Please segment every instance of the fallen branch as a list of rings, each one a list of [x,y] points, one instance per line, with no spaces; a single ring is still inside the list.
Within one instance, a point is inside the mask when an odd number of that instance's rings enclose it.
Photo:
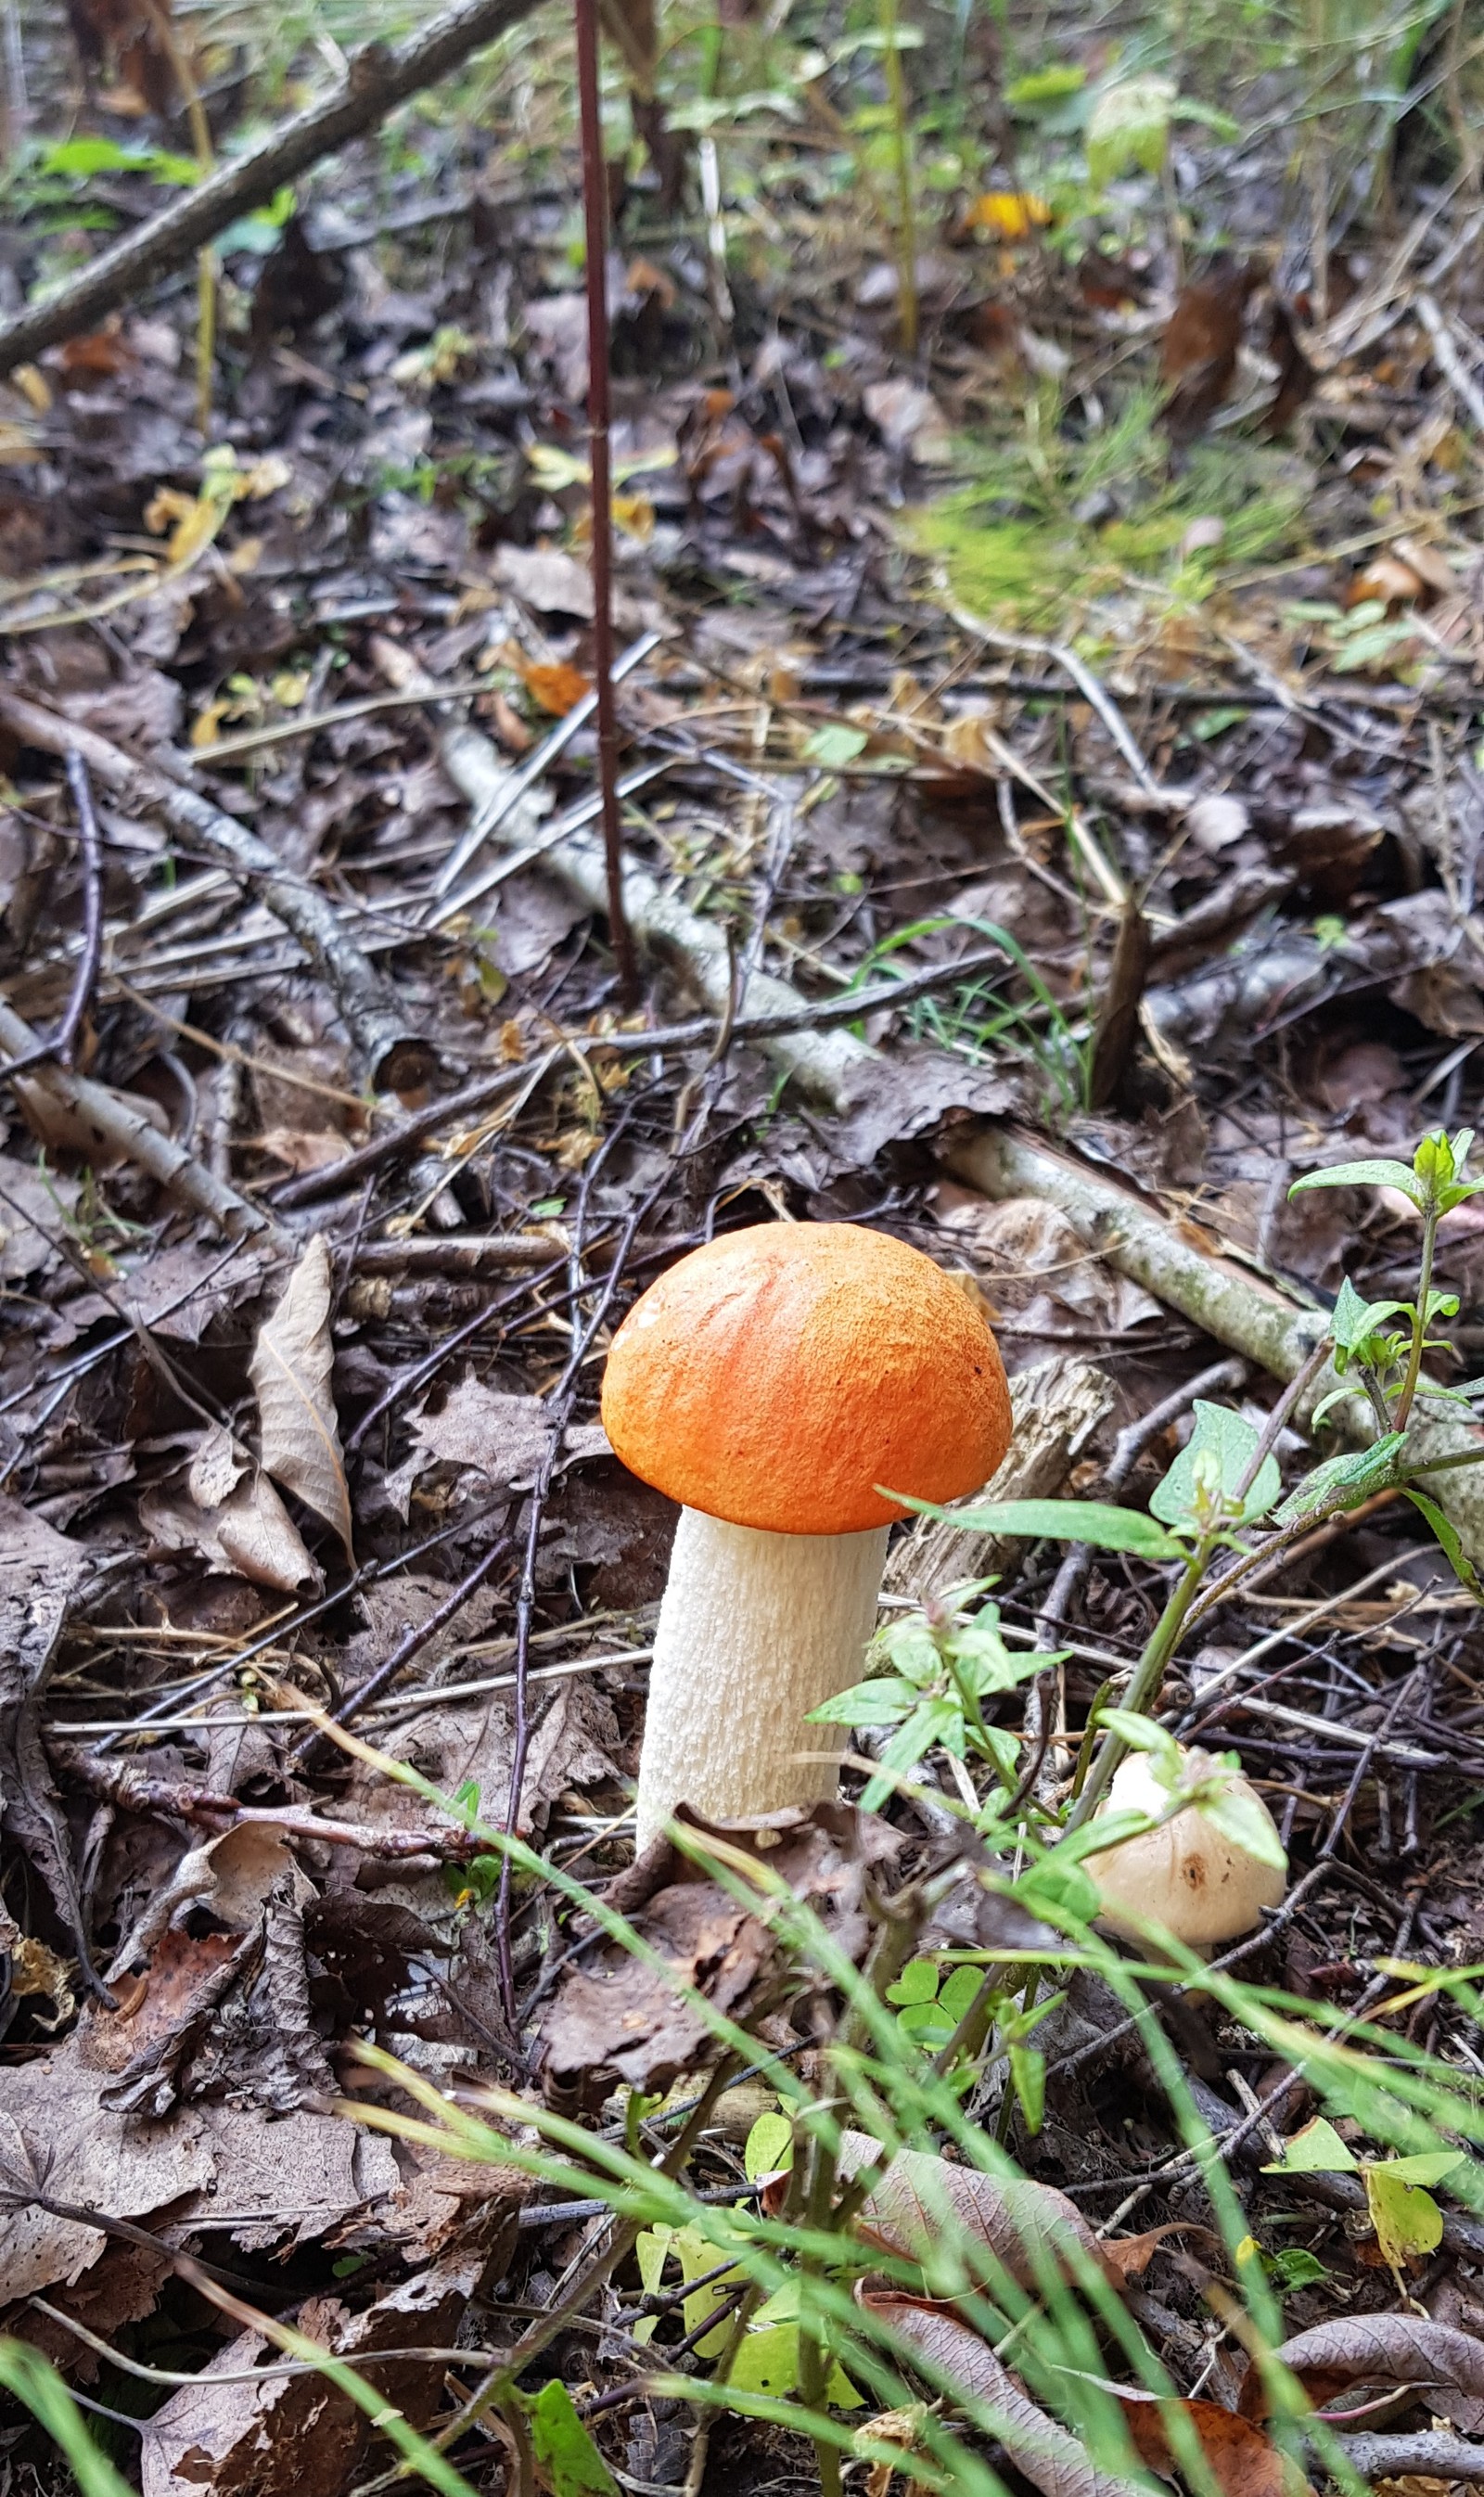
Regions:
[[[1093,1166],[995,1122],[953,1134],[943,1156],[954,1175],[992,1198],[1033,1196],[1058,1207],[1091,1250],[1224,1345],[1287,1383],[1311,1356],[1323,1319],[1226,1255],[1189,1217],[1175,1220],[1142,1195]],[[764,1008],[753,1036],[766,1053],[837,1115],[849,1115],[892,1067],[883,1055],[856,1037],[800,1026],[810,1009],[795,989],[775,976],[757,973],[748,999]],[[631,862],[624,876],[631,920],[640,941],[668,960],[719,1015],[727,1013],[732,967],[723,931],[684,908],[647,869]],[[497,799],[509,774],[491,743],[476,729],[454,721],[439,733],[439,752],[452,779],[477,808]],[[1456,1528],[1474,1565],[1484,1568],[1484,1464],[1430,1475],[1426,1488]],[[578,832],[553,844],[540,862],[597,915],[605,909],[606,882],[601,846]],[[1432,1460],[1484,1449],[1484,1431],[1469,1422],[1449,1419],[1414,1424],[1413,1443]],[[394,683],[422,697],[437,690],[426,674],[397,645],[382,640],[373,645],[378,664]],[[1367,1445],[1375,1434],[1365,1401],[1353,1395],[1330,1412],[1338,1436]],[[926,1095],[935,1069],[963,1070],[944,1053],[923,1053],[901,1071]],[[1302,1422],[1337,1380],[1327,1366],[1310,1388],[1297,1416]]]
[[[713,1050],[724,1032],[728,1041],[774,1042],[784,1036],[855,1023],[1003,966],[1005,958],[998,950],[974,952],[899,979],[823,1001],[805,1001],[789,989],[792,1010],[719,1022],[711,1016],[658,1029],[618,1028],[604,1033],[569,1032],[533,1071],[537,1080],[572,1054],[672,1055],[694,1049]],[[532,1078],[533,1067],[524,1063],[490,1071],[458,1091],[434,1100],[336,1161],[280,1184],[271,1194],[274,1207],[294,1209],[346,1193],[409,1153],[443,1126],[468,1119],[510,1097]],[[437,1268],[446,1242],[416,1243],[426,1268]],[[489,1264],[502,1263],[502,1243],[486,1244]],[[387,1243],[377,1251],[382,1268],[395,1262]],[[369,1270],[371,1261],[363,1248],[357,1253],[358,1269]],[[473,1271],[445,1262],[441,1271]],[[553,871],[561,872],[561,860],[553,856]]]
[[[89,1136],[88,1159],[124,1158],[142,1170],[178,1202],[212,1219],[230,1236],[274,1231],[270,1218],[111,1090],[47,1059],[46,1042],[8,1006],[0,1005],[0,1046],[9,1061],[23,1063],[29,1071],[13,1077],[16,1097],[43,1134],[62,1122]]]
[[[269,201],[277,190],[387,116],[395,106],[438,80],[530,12],[535,0],[460,0],[404,42],[391,48],[373,41],[350,56],[343,79],[332,91],[243,154],[232,160],[99,257],[63,287],[0,329],[0,374],[39,356],[47,348],[85,330],[123,302],[137,303],[146,288],[178,266],[243,213]]]
[[[1007,1126],[989,1128],[952,1146],[945,1158],[954,1175],[995,1199],[1033,1196],[1058,1208],[1089,1248],[1216,1339],[1285,1382],[1295,1377],[1310,1357],[1325,1320],[1320,1311],[1300,1309],[1277,1288],[1230,1258],[1187,1217],[1177,1221],[1113,1176]],[[1476,1566],[1484,1562],[1484,1464],[1430,1475],[1425,1488],[1454,1525]],[[1414,1420],[1409,1438],[1417,1455],[1436,1461],[1484,1450],[1484,1430],[1464,1419]],[[1351,1393],[1328,1416],[1342,1439],[1368,1445],[1376,1433],[1366,1400]],[[1296,1418],[1306,1423],[1315,1405],[1340,1383],[1327,1363],[1307,1390]]]
[[[90,775],[108,786],[131,812],[156,815],[178,838],[256,889],[267,908],[309,952],[332,991],[339,1013],[376,1089],[408,1089],[427,1079],[435,1059],[426,1040],[409,1027],[400,1001],[340,922],[330,899],[286,866],[263,840],[192,790],[134,757],[93,730],[70,722],[14,691],[0,687],[0,714],[26,745],[65,759],[76,753]]]
[[[1484,434],[1484,394],[1465,363],[1446,319],[1432,297],[1424,292],[1416,299],[1416,312],[1429,336],[1433,360],[1448,384],[1458,401],[1479,430]]]
[[[1484,2476],[1484,2446],[1444,2430],[1435,2429],[1393,2434],[1368,2433],[1337,2436],[1336,2443],[1360,2480],[1374,2485],[1377,2481],[1392,2481],[1401,2475],[1419,2475],[1433,2481],[1462,2481],[1477,2484]]]

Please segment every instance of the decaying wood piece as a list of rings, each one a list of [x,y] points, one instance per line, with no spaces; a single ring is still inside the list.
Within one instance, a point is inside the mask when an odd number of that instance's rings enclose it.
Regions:
[[[382,119],[398,104],[435,82],[529,13],[534,0],[459,0],[397,47],[372,41],[348,57],[343,78],[331,92],[241,154],[230,157],[211,174],[97,258],[69,282],[0,329],[0,374],[85,330],[121,303],[136,302],[151,283],[185,263],[238,216],[270,201],[278,189]]]
[[[1052,1498],[1060,1493],[1078,1454],[1115,1400],[1105,1374],[1086,1359],[1055,1357],[1030,1366],[1010,1379],[1014,1436],[1001,1465],[986,1489],[957,1506],[971,1508],[988,1500]],[[883,1578],[883,1594],[909,1596],[922,1602],[965,1580],[1005,1571],[1025,1543],[989,1536],[945,1521],[921,1518],[894,1544]]]
[[[70,721],[11,690],[0,687],[0,715],[27,746],[61,757],[78,753],[91,775],[114,792],[127,811],[155,816],[183,843],[250,884],[270,913],[304,946],[322,972],[367,1073],[377,1089],[410,1089],[432,1073],[435,1058],[426,1041],[410,1027],[401,1002],[344,927],[331,900],[283,862],[263,840],[192,790],[127,753],[95,731]]]

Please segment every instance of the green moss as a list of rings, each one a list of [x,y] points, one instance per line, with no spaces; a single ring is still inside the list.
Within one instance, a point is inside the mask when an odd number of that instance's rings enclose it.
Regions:
[[[1112,424],[1082,437],[1066,430],[1056,398],[1043,394],[1027,405],[1019,431],[998,444],[963,445],[958,465],[966,483],[903,517],[902,532],[910,547],[940,561],[958,602],[1008,625],[1046,631],[1073,627],[1098,599],[1141,590],[1197,604],[1232,573],[1291,552],[1301,541],[1307,483],[1291,457],[1229,433],[1195,446],[1182,474],[1170,477],[1166,442],[1153,424],[1157,404],[1149,393],[1132,397]],[[1218,546],[1180,553],[1193,523],[1207,518],[1223,523]]]

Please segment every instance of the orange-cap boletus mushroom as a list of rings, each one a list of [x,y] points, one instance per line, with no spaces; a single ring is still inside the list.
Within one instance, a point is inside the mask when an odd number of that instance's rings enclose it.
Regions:
[[[1011,1438],[1010,1400],[998,1350],[978,1304],[926,1255],[889,1235],[848,1224],[774,1224],[729,1233],[680,1259],[637,1302],[614,1339],[603,1386],[602,1419],[616,1452],[630,1470],[682,1505],[657,1629],[638,1789],[638,1844],[646,1846],[683,1800],[710,1818],[745,1819],[834,1795],[844,1728],[806,1725],[807,1713],[857,1680],[874,1620],[889,1526],[905,1512],[881,1490],[940,1501],[979,1489],[995,1470]]]

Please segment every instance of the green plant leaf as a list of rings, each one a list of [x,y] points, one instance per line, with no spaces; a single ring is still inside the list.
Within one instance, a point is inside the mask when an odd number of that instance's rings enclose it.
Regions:
[[[1385,1300],[1368,1304],[1345,1278],[1342,1282],[1331,1322],[1331,1332],[1336,1345],[1347,1352],[1353,1352],[1372,1335],[1375,1333],[1385,1318],[1404,1312],[1410,1315],[1410,1306],[1399,1300]]]
[[[534,2397],[517,2394],[530,2420],[532,2450],[553,2497],[619,2497],[618,2487],[586,2428],[580,2419],[566,2384],[553,2379]]]
[[[1461,2151],[1443,2150],[1396,2158],[1383,2163],[1387,2172],[1405,2182],[1430,2186],[1440,2183],[1465,2162],[1466,2154]]]
[[[1211,1792],[1198,1800],[1197,1809],[1235,1846],[1255,1861],[1286,1873],[1287,1858],[1271,1818],[1256,1794],[1233,1786],[1214,1786]]]
[[[1040,2131],[1044,2118],[1046,2076],[1045,2057],[1039,2050],[1012,2039],[1008,2048],[1009,2069],[1012,2085],[1030,2133],[1034,2134]]]
[[[1314,2285],[1329,2278],[1325,2265],[1308,2249],[1292,2247],[1262,2255],[1263,2268],[1282,2295],[1306,2287]]]
[[[1282,2160],[1265,2166],[1264,2173],[1354,2172],[1361,2165],[1328,2120],[1322,2116],[1314,2119],[1287,2141]]]
[[[803,759],[824,770],[838,770],[855,761],[864,751],[869,742],[868,732],[844,723],[831,723],[813,732],[803,746]]]
[[[83,2497],[134,2497],[128,2483],[94,2443],[79,2410],[59,2374],[31,2345],[12,2338],[0,2339],[0,2384],[27,2407],[63,2454]]]
[[[1195,1428],[1151,1499],[1152,1513],[1167,1525],[1193,1521],[1197,1514],[1198,1460],[1213,1459],[1221,1496],[1228,1504],[1236,1502],[1238,1489],[1259,1441],[1256,1427],[1233,1409],[1197,1399],[1194,1404]],[[1275,1457],[1266,1456],[1239,1510],[1240,1523],[1263,1518],[1281,1493],[1281,1475]]]
[[[1088,168],[1093,183],[1100,188],[1132,169],[1157,174],[1165,162],[1170,122],[1178,92],[1175,81],[1162,74],[1147,73],[1105,87],[1096,95],[1087,128]]]
[[[878,1727],[897,1724],[917,1706],[920,1694],[917,1687],[896,1675],[881,1675],[865,1681],[826,1700],[809,1713],[805,1722]]]
[[[903,1505],[975,1533],[1087,1542],[1104,1550],[1126,1551],[1150,1559],[1184,1559],[1183,1547],[1143,1512],[1103,1503],[1057,1501],[1014,1501],[948,1510],[939,1505],[891,1492],[885,1496],[901,1500]]]
[[[966,1964],[954,1968],[944,1979],[938,1998],[940,2007],[955,2028],[976,1999],[979,1993],[984,1975],[983,1968]]]
[[[754,2182],[761,2176],[784,2171],[792,2167],[794,2145],[793,2127],[788,2117],[776,2110],[767,2112],[756,2119],[749,2132],[743,2150],[744,2174],[749,2182]]]
[[[1406,1442],[1405,1433],[1390,1433],[1366,1449],[1326,1459],[1302,1481],[1275,1512],[1275,1522],[1280,1525],[1292,1523],[1336,1501],[1345,1509],[1359,1504],[1388,1481],[1395,1461]]]
[[[1418,1182],[1411,1168],[1400,1161],[1384,1158],[1370,1158],[1307,1173],[1292,1184],[1288,1192],[1290,1198],[1299,1193],[1318,1188],[1356,1185],[1386,1186],[1402,1190],[1415,1205],[1421,1203]]]
[[[1381,2254],[1393,2270],[1399,2270],[1408,2261],[1434,2252],[1441,2240],[1444,2220],[1438,2204],[1423,2187],[1399,2176],[1396,2164],[1367,2165],[1363,2171],[1370,2215]]]
[[[797,2390],[799,2382],[799,2327],[797,2322],[782,2322],[746,2332],[729,2373],[728,2382],[741,2390],[785,2398]],[[829,2404],[845,2408],[863,2407],[863,2398],[837,2363],[832,2364],[825,2388],[825,2399]]]
[[[1477,1598],[1484,1601],[1484,1589],[1455,1529],[1437,1503],[1414,1485],[1402,1485],[1405,1497],[1424,1516],[1460,1581]]]
[[[937,1963],[930,1959],[918,1959],[907,1964],[900,1976],[886,1989],[886,2000],[895,2005],[918,2005],[936,2002],[940,1973]]]
[[[1045,1909],[1089,1924],[1097,1917],[1101,1902],[1095,1882],[1084,1872],[1078,1862],[1063,1860],[1064,1849],[1058,1848],[1056,1853],[1029,1868],[1015,1884],[1012,1894],[1017,1904],[1035,1915]],[[1079,1839],[1087,1837],[1089,1829],[1076,1834]]]
[[[1086,82],[1086,72],[1080,65],[1058,64],[1026,75],[1011,82],[1004,88],[1004,102],[1011,110],[1034,108],[1041,105],[1059,102],[1083,89]]]

